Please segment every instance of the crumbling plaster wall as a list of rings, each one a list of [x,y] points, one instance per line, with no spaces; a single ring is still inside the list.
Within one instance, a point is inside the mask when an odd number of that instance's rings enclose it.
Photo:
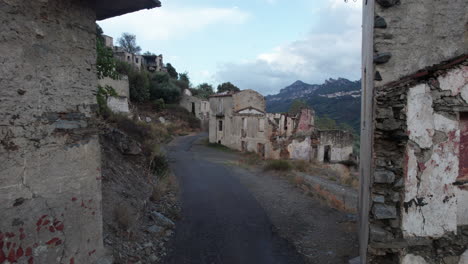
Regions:
[[[367,263],[465,263],[461,256],[468,248],[468,229],[465,222],[466,196],[457,182],[460,135],[458,118],[460,112],[468,111],[467,102],[462,96],[466,78],[466,54],[468,49],[466,34],[468,8],[465,0],[429,2],[420,0],[398,1],[376,0],[373,42],[375,75],[374,87],[374,116],[375,120],[372,153],[373,171],[370,188],[371,194],[369,224],[370,235],[367,248]]]
[[[375,82],[377,86],[384,85],[399,79],[426,67],[438,64],[443,61],[468,53],[468,39],[466,29],[466,23],[468,19],[468,8],[465,0],[443,0],[435,2],[429,2],[425,0],[407,0],[403,1],[391,0],[376,0],[375,11],[375,16],[379,18],[375,24],[374,38],[375,58],[378,65],[377,70],[382,80]]]
[[[234,103],[233,107],[234,107],[233,111],[236,112],[243,109],[253,106],[258,109],[264,112],[265,112],[266,107],[265,100],[263,96],[257,92],[253,90],[241,90],[243,91],[233,94],[232,96]]]
[[[127,97],[113,96],[111,96],[107,98],[107,105],[110,110],[115,113],[130,113],[128,99]]]
[[[3,22],[0,44],[0,103],[0,209],[2,217],[0,224],[0,262],[17,263],[93,263],[103,254],[101,200],[100,146],[91,122],[96,102],[95,95],[97,88],[95,42],[95,9],[85,1],[63,0],[34,1],[0,0],[0,16]]]
[[[350,156],[353,152],[353,136],[351,133],[339,130],[318,130],[319,138],[318,151],[317,160],[323,162],[324,160],[325,147],[330,145],[330,162],[336,162],[349,160]]]
[[[209,104],[210,109],[209,128],[209,141],[212,143],[216,143],[220,142],[227,145],[227,141],[225,139],[225,135],[231,135],[231,122],[229,122],[233,114],[233,101],[232,96],[216,96],[214,97],[210,97]],[[223,121],[223,127],[222,131],[219,131],[219,121]]]
[[[105,77],[103,78],[98,80],[98,84],[103,87],[107,86],[111,86],[117,93],[120,96],[129,98],[130,94],[129,93],[129,85],[128,76],[122,76],[121,79],[117,80],[111,79],[113,78]]]

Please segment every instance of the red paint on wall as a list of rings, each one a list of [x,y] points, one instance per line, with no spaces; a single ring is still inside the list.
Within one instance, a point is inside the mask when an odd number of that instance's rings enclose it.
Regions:
[[[460,113],[460,141],[459,152],[460,156],[459,163],[459,174],[457,180],[460,181],[468,181],[468,114],[467,112],[464,112]]]
[[[34,264],[34,260],[33,257],[30,257],[28,260],[28,264]]]
[[[55,228],[53,226],[49,226],[49,231],[53,233],[54,231],[55,233]]]
[[[93,250],[89,252],[88,255],[90,256],[96,252],[96,250]]]
[[[70,264],[74,264],[75,263],[74,258],[71,258],[70,260]]]
[[[27,236],[23,233],[21,233],[20,236],[20,240],[24,240],[26,237]]]
[[[64,224],[61,222],[59,222],[55,227],[55,229],[59,231],[63,231],[64,229]]]
[[[47,242],[46,243],[47,245],[51,245],[56,243],[61,240],[57,237],[56,237],[54,238],[53,238]]]
[[[16,256],[18,259],[22,257],[24,255],[24,251],[23,251],[22,247],[19,247],[16,252]]]
[[[32,255],[32,248],[30,247],[29,246],[26,250],[25,256],[28,257]]]
[[[16,262],[17,258],[16,260],[16,253],[14,249],[12,249],[14,248],[10,249],[7,259],[8,261],[12,263],[15,262]]]
[[[78,199],[75,197],[73,197],[72,200],[74,202]]]
[[[4,242],[2,241],[0,241],[0,250],[2,250],[4,245]]]
[[[6,257],[5,254],[1,248],[0,251],[0,264],[5,262],[6,261]]]

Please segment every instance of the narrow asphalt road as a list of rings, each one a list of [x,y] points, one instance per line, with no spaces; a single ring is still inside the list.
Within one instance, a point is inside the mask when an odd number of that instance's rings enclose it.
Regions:
[[[178,222],[174,237],[168,245],[170,251],[164,263],[173,264],[270,264],[282,263],[287,264],[304,263],[302,257],[298,254],[290,243],[278,236],[264,210],[254,197],[239,181],[232,173],[236,173],[230,167],[218,162],[212,162],[204,158],[203,148],[192,149],[193,144],[202,137],[206,137],[206,133],[197,135],[179,138],[169,146],[169,157],[171,161],[171,166],[181,185],[182,219]]]

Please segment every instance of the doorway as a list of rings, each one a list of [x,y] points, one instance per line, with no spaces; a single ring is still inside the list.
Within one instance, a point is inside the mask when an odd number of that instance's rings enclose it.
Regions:
[[[326,163],[330,163],[331,159],[331,147],[330,145],[326,145],[324,149],[324,162]]]

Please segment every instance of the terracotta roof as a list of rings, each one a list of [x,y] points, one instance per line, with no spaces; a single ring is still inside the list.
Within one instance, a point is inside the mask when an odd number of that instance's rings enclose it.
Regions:
[[[161,7],[161,2],[158,0],[96,0],[96,14],[97,20],[101,20],[137,11],[144,9],[151,9],[157,7]]]

